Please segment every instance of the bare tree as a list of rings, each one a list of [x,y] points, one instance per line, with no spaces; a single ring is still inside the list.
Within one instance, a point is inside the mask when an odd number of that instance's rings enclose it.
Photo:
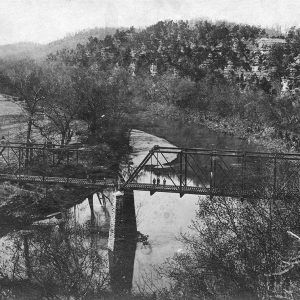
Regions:
[[[47,95],[44,99],[43,104],[45,115],[49,121],[45,126],[51,131],[59,135],[61,146],[66,145],[70,142],[74,132],[72,127],[78,115],[81,104],[75,92],[74,82],[71,77],[74,76],[74,68],[65,66],[60,64],[52,63],[45,68],[45,80],[44,87],[47,91]]]
[[[11,82],[12,91],[19,99],[20,104],[24,111],[27,116],[27,127],[26,142],[30,141],[34,119],[41,110],[41,103],[44,97],[44,91],[42,87],[41,81],[42,73],[42,69],[36,65],[33,61],[27,60],[23,60],[17,62],[11,66],[11,68],[7,70],[7,72]]]
[[[34,61],[25,59],[13,63],[7,67],[6,73],[10,81],[10,89],[13,95],[17,96],[18,102],[22,108],[26,117],[27,126],[26,133],[26,144],[29,145],[32,139],[32,133],[34,124],[39,117],[42,110],[42,103],[44,98],[45,92],[42,85],[43,75],[42,68],[34,63]],[[25,155],[25,164],[28,164],[29,156],[29,151],[27,148]]]

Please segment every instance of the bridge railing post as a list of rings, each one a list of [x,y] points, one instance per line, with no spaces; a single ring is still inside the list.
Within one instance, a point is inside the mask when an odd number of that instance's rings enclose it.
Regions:
[[[182,191],[183,175],[183,151],[181,151],[179,155],[180,155],[180,172],[179,176],[180,182],[180,196],[182,195]]]
[[[20,174],[21,164],[21,147],[19,147],[18,152],[18,171]]]
[[[188,155],[186,149],[185,151],[185,157],[184,161],[185,167],[185,175],[184,184],[186,188],[187,185],[187,171],[188,159]]]

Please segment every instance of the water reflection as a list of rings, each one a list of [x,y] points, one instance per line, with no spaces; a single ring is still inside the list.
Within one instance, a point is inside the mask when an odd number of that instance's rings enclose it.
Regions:
[[[69,227],[70,216],[67,212],[61,220],[57,220],[57,224],[36,224],[32,229],[14,233],[9,238],[10,243],[6,245],[5,251],[6,257],[1,256],[3,266],[1,269],[1,277],[10,283],[11,288],[9,293],[14,294],[17,286],[29,283],[34,286],[35,292],[39,295],[38,299],[45,297],[55,298],[56,297],[62,298],[71,296],[77,299],[87,295],[93,296],[101,294],[105,291],[109,284],[108,260],[106,247],[101,236],[90,233],[87,227],[79,225]],[[4,267],[5,261],[10,263]]]
[[[114,251],[109,250],[109,266],[110,282],[112,290],[117,294],[128,294],[132,291],[133,272],[134,268],[135,254],[137,242],[136,238],[131,237],[131,238],[124,240],[118,240],[115,245]]]

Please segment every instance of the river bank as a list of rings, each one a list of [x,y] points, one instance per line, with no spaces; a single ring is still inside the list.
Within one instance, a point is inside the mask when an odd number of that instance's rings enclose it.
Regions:
[[[139,123],[143,125],[144,130],[147,123],[151,127],[156,122],[178,122],[182,123],[183,127],[198,127],[202,128],[204,127],[216,133],[216,135],[228,135],[244,141],[249,144],[256,145],[253,147],[258,149],[273,152],[288,152],[295,151],[294,147],[289,147],[288,143],[283,140],[278,138],[275,133],[275,129],[271,127],[264,128],[263,130],[257,130],[247,127],[241,118],[218,118],[210,114],[201,113],[187,109],[182,109],[172,105],[168,105],[160,103],[151,103],[145,104],[144,102],[139,104],[143,107],[136,116],[137,120],[133,122],[134,126],[137,127]],[[169,141],[174,143],[174,139]],[[234,149],[234,145],[230,148]]]

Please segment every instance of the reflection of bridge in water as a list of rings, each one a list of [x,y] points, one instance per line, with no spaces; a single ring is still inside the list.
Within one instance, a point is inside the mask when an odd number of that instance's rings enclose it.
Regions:
[[[106,179],[104,170],[102,154],[94,150],[89,150],[77,147],[63,147],[55,145],[32,144],[28,146],[24,144],[10,144],[3,146],[0,152],[0,180],[24,183],[28,182],[32,183],[59,184],[97,189],[118,187],[122,190],[141,190],[148,191],[152,194],[156,192],[179,193],[180,195],[189,194],[251,198],[283,197],[289,195],[300,195],[299,184],[300,154],[256,152],[248,152],[236,150],[213,150],[197,148],[182,148],[154,146],[144,159],[135,169],[126,181],[118,185],[116,178]],[[96,163],[103,164],[95,173],[95,168]],[[143,176],[146,172],[150,172],[150,179]]]

